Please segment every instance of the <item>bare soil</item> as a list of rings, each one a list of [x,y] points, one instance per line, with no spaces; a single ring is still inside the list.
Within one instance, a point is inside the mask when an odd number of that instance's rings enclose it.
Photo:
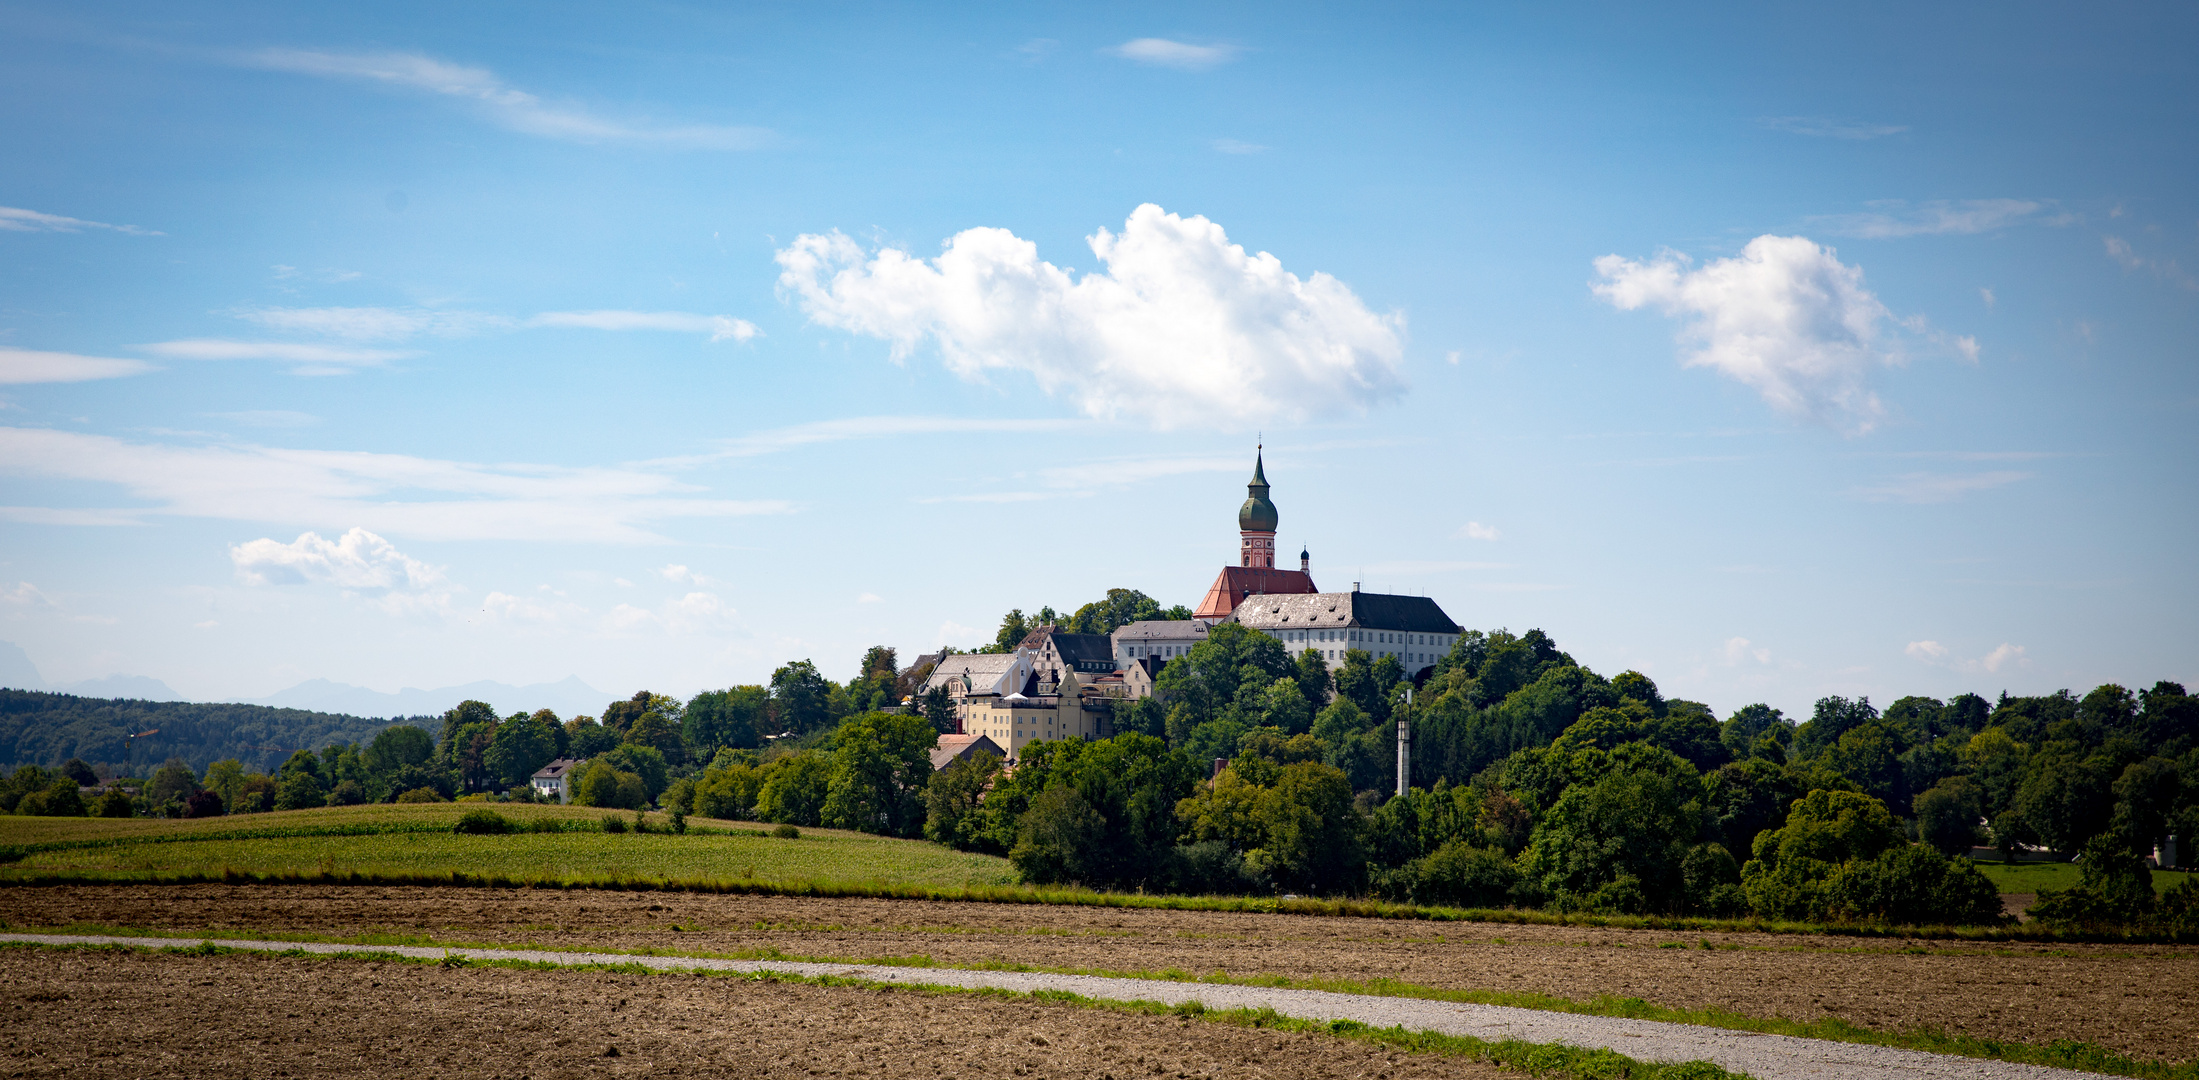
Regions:
[[[1676,1008],[1718,1007],[1751,1016],[1809,1021],[1832,1017],[1887,1031],[1927,1027],[1981,1037],[2039,1042],[2066,1038],[2100,1043],[2136,1057],[2173,1061],[2199,1057],[2199,948],[1884,940],[1804,935],[1722,934],[1027,905],[575,891],[210,885],[0,889],[0,923],[24,929],[90,924],[178,931],[286,931],[347,936],[380,932],[431,936],[439,942],[730,953],[774,948],[790,956],[854,961],[920,957],[945,966],[1002,963],[1085,971],[1289,976],[1294,979],[1397,980],[1445,988],[1529,992],[1583,1000],[1609,994]]]
[[[974,1076],[1150,1078],[1247,1077],[1400,1080],[1494,1076],[1498,1070],[1477,1061],[1399,1053],[1344,1039],[965,995],[827,988],[732,979],[471,968],[261,956],[202,957],[135,953],[0,949],[0,1068],[15,1076],[250,1077],[314,1076],[589,1077],[640,1075],[921,1078]]]

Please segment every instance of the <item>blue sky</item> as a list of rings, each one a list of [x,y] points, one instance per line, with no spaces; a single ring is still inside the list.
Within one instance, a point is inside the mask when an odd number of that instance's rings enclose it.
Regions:
[[[618,694],[752,683],[793,657],[845,679],[866,645],[977,644],[1010,606],[1077,605],[1116,585],[1191,604],[1235,550],[1234,511],[1261,438],[1287,547],[1308,546],[1322,587],[1427,592],[1468,628],[1539,628],[1607,675],[1632,666],[1723,714],[1755,700],[1803,713],[1819,695],[2033,691],[2199,678],[2195,575],[2199,306],[2199,18],[2186,5],[1725,7],[1677,15],[1614,7],[858,7],[141,5],[0,5],[0,628],[55,684],[118,673],[155,676],[192,699],[259,697],[316,676],[377,688],[580,678]]]

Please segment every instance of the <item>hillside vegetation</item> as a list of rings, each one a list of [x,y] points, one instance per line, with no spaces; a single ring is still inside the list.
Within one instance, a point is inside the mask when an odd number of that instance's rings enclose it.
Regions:
[[[316,750],[331,743],[368,739],[394,721],[266,706],[89,698],[66,694],[0,689],[0,765],[56,767],[73,758],[119,775],[142,774],[172,757],[198,764],[233,758],[256,770],[271,770],[298,749]],[[399,721],[425,726],[430,717]],[[134,741],[133,734],[155,732]]]

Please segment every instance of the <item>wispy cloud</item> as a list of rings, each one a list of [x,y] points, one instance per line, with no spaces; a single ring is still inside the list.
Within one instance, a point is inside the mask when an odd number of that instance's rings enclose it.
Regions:
[[[243,60],[248,66],[324,78],[361,81],[433,94],[464,102],[494,123],[521,133],[581,143],[620,143],[722,150],[750,150],[770,143],[773,132],[759,127],[696,124],[666,125],[611,119],[575,105],[552,105],[531,93],[507,85],[488,69],[463,65],[412,52],[351,53],[274,47],[250,54]]]
[[[1083,489],[1141,484],[1164,477],[1193,474],[1249,472],[1249,465],[1239,456],[1190,456],[1112,459],[1075,465],[1051,467],[1041,470],[1040,475],[1049,487]]]
[[[1359,569],[1367,574],[1394,575],[1433,574],[1511,569],[1517,565],[1509,563],[1477,561],[1405,560],[1369,564]]]
[[[749,341],[762,333],[752,322],[728,316],[676,311],[642,311],[614,309],[545,312],[522,318],[484,312],[419,308],[357,307],[275,308],[238,309],[234,316],[274,330],[359,341],[402,341],[424,336],[455,337],[525,328],[590,329],[608,331],[665,331],[708,335],[711,341]]]
[[[512,328],[517,322],[507,317],[468,311],[443,311],[420,308],[354,307],[283,308],[273,307],[233,310],[233,316],[278,331],[362,341],[400,341],[424,335],[451,337],[469,335],[491,330]]]
[[[209,413],[210,417],[222,419],[241,426],[270,429],[295,429],[313,426],[321,423],[321,418],[312,414],[288,410],[246,410],[231,412]]]
[[[1769,649],[1755,644],[1745,637],[1736,636],[1727,640],[1722,647],[1723,660],[1727,666],[1739,666],[1746,662],[1758,665],[1768,665],[1771,661],[1771,653]]]
[[[1813,226],[1836,235],[1869,239],[1897,238],[1922,235],[1976,234],[2023,222],[2045,208],[2045,203],[2029,200],[2001,198],[1972,200],[1935,200],[1912,205],[1903,200],[1881,200],[1866,204],[1870,209],[1864,212],[1818,216],[1808,219]]]
[[[1799,135],[1854,140],[1867,140],[1893,135],[1910,130],[1905,126],[1819,116],[1764,117],[1761,122],[1767,127]]]
[[[0,346],[0,385],[79,382],[130,376],[156,370],[152,365],[139,360],[89,356],[71,353],[19,349]]]
[[[45,594],[30,582],[19,581],[11,587],[0,588],[0,603],[15,607],[46,610],[58,607]]]
[[[1976,492],[1989,490],[2032,478],[2036,474],[2016,471],[1990,471],[1962,474],[1921,472],[1907,473],[1880,484],[1857,487],[1851,493],[1869,501],[1899,502],[1917,504],[1945,503]]]
[[[1482,541],[1497,541],[1502,536],[1497,528],[1474,521],[1470,521],[1453,534],[1453,539],[1466,539]]]
[[[1102,50],[1106,54],[1143,64],[1192,71],[1206,70],[1234,59],[1240,50],[1232,45],[1199,45],[1161,38],[1139,38]]]
[[[2187,290],[2199,291],[2199,279],[2182,269],[2176,261],[2147,258],[2139,255],[2130,243],[2118,236],[2109,235],[2103,237],[2104,247],[2108,256],[2127,270],[2142,270],[2150,272]]]
[[[643,464],[658,466],[687,466],[722,460],[767,455],[811,445],[925,434],[980,433],[1019,434],[1056,433],[1084,426],[1087,422],[1064,419],[1011,418],[959,418],[912,416],[871,416],[818,421],[762,431],[718,442],[716,450],[702,454],[652,460]]]
[[[1028,63],[1036,64],[1050,56],[1058,49],[1060,42],[1056,39],[1040,37],[1030,39],[1016,46],[1015,51]]]
[[[1060,497],[1053,493],[1022,491],[1003,492],[960,493],[919,497],[912,501],[922,504],[961,503],[986,504],[1001,504],[1037,501]]]
[[[672,311],[649,312],[618,310],[594,310],[589,311],[549,312],[536,315],[527,322],[530,326],[596,329],[611,331],[641,330],[706,333],[712,342],[727,340],[746,342],[760,335],[761,331],[750,321],[731,317]]]
[[[133,225],[120,225],[45,213],[22,208],[0,207],[0,231],[27,232],[77,232],[87,229],[107,230],[137,236],[160,236],[165,234],[158,231],[146,230]]]
[[[1998,673],[2004,668],[2022,668],[2031,666],[2026,647],[2004,642],[1982,656],[1971,658],[1956,656],[1950,648],[1934,640],[1910,641],[1903,650],[1907,656],[1922,663],[1968,673]]]
[[[311,528],[366,528],[378,534],[433,539],[489,539],[646,544],[663,539],[651,526],[681,518],[717,518],[790,512],[792,506],[780,500],[730,500],[705,497],[704,489],[653,472],[630,468],[570,468],[531,464],[484,464],[365,452],[281,449],[243,444],[192,446],[129,442],[106,436],[0,426],[0,474],[69,483],[83,500],[90,485],[108,485],[139,505],[89,509],[29,507],[0,508],[0,519],[58,524],[131,524],[162,515],[290,524]]]
[[[1224,154],[1243,155],[1257,154],[1267,151],[1271,147],[1230,138],[1221,138],[1213,141],[1212,146],[1216,151]]]
[[[361,367],[381,366],[392,360],[420,355],[415,351],[360,348],[302,343],[250,342],[219,339],[186,339],[130,346],[164,358],[210,361],[237,360],[268,360],[294,364],[291,374],[318,376],[351,374]]]

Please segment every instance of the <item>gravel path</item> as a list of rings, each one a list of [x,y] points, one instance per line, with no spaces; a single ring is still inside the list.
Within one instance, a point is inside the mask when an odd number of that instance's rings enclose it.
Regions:
[[[1940,1077],[1985,1080],[2099,1080],[2096,1074],[1895,1049],[1660,1022],[1591,1016],[1507,1007],[1316,991],[1057,974],[508,949],[437,948],[215,939],[0,933],[0,943],[119,945],[143,948],[188,947],[207,943],[232,949],[321,953],[379,952],[424,960],[454,954],[472,959],[534,961],[561,965],[636,964],[660,970],[773,971],[810,977],[837,976],[889,983],[1001,989],[1017,992],[1052,990],[1117,1001],[1146,1000],[1175,1004],[1197,1001],[1212,1009],[1269,1008],[1287,1016],[1320,1021],[1347,1019],[1373,1025],[1478,1037],[1608,1048],[1646,1062],[1705,1060],[1759,1079]]]

